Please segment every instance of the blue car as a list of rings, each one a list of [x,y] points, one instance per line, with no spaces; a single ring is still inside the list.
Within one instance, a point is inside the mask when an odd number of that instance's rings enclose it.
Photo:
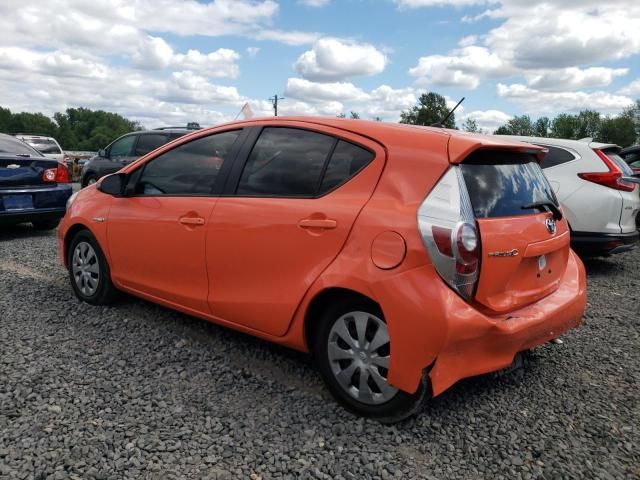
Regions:
[[[9,135],[0,134],[0,225],[7,225],[30,222],[38,230],[48,230],[56,228],[60,220],[64,216],[66,209],[66,203],[72,192],[69,172],[66,166],[56,160],[46,158],[36,150],[19,140]]]

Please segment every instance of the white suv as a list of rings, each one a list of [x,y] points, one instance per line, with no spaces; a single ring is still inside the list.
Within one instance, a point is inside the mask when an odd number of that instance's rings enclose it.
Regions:
[[[542,167],[555,192],[570,225],[572,238],[572,247],[583,254],[611,254],[630,250],[637,244],[639,236],[636,217],[640,208],[640,189],[631,169],[617,154],[620,149],[617,145],[597,143],[590,139],[574,140],[518,136],[503,136],[508,138],[542,146],[550,150],[542,163]]]
[[[15,134],[15,137],[30,145],[41,153],[46,157],[62,162],[65,162],[65,154],[55,138],[41,135],[25,134],[18,133],[20,134]]]

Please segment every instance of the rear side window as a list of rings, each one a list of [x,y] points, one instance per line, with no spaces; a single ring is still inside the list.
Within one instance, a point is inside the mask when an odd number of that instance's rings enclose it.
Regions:
[[[167,136],[163,134],[154,134],[141,134],[136,145],[134,153],[135,156],[141,156],[145,155],[150,152],[163,145],[169,140]]]
[[[539,213],[539,209],[522,207],[531,203],[550,200],[557,204],[556,198],[538,163],[532,155],[514,154],[506,152],[477,152],[460,165],[476,218],[485,218],[511,216]]]
[[[335,142],[334,137],[314,132],[299,129],[276,127],[269,127],[263,129],[244,167],[237,190],[237,195],[296,197],[311,197],[315,196],[319,186],[325,163]]]
[[[548,153],[545,157],[540,166],[544,169],[552,167],[572,161],[576,158],[573,154],[566,150],[562,148],[555,147],[543,145],[539,145],[548,149]]]
[[[227,160],[233,146],[241,131],[235,130],[206,136],[178,146],[158,156],[146,164],[136,187],[136,193],[146,195],[205,195],[212,194],[215,183],[223,163]]]
[[[328,164],[324,175],[319,193],[322,194],[327,192],[342,184],[352,177],[373,160],[374,156],[371,152],[363,148],[340,139]]]

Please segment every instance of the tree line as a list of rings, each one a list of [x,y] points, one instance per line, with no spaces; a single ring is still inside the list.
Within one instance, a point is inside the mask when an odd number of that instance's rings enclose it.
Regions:
[[[22,133],[31,134],[39,134],[56,138],[64,150],[81,150],[96,151],[104,147],[116,138],[126,133],[142,129],[141,125],[118,114],[99,110],[92,110],[85,108],[69,108],[64,113],[60,112],[55,113],[52,119],[41,113],[31,113],[27,112],[13,113],[9,109],[0,107],[0,132],[12,134]]]

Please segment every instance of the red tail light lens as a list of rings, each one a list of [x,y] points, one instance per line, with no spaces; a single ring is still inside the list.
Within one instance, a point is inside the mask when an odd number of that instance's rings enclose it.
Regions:
[[[622,173],[612,160],[608,158],[606,154],[600,150],[594,148],[594,151],[600,158],[608,168],[609,172],[594,172],[578,173],[579,177],[585,180],[618,190],[630,192],[635,189],[635,184],[622,179],[623,175]]]
[[[42,178],[44,182],[51,183],[70,183],[71,179],[67,167],[60,162],[56,168],[46,169],[43,173]]]

